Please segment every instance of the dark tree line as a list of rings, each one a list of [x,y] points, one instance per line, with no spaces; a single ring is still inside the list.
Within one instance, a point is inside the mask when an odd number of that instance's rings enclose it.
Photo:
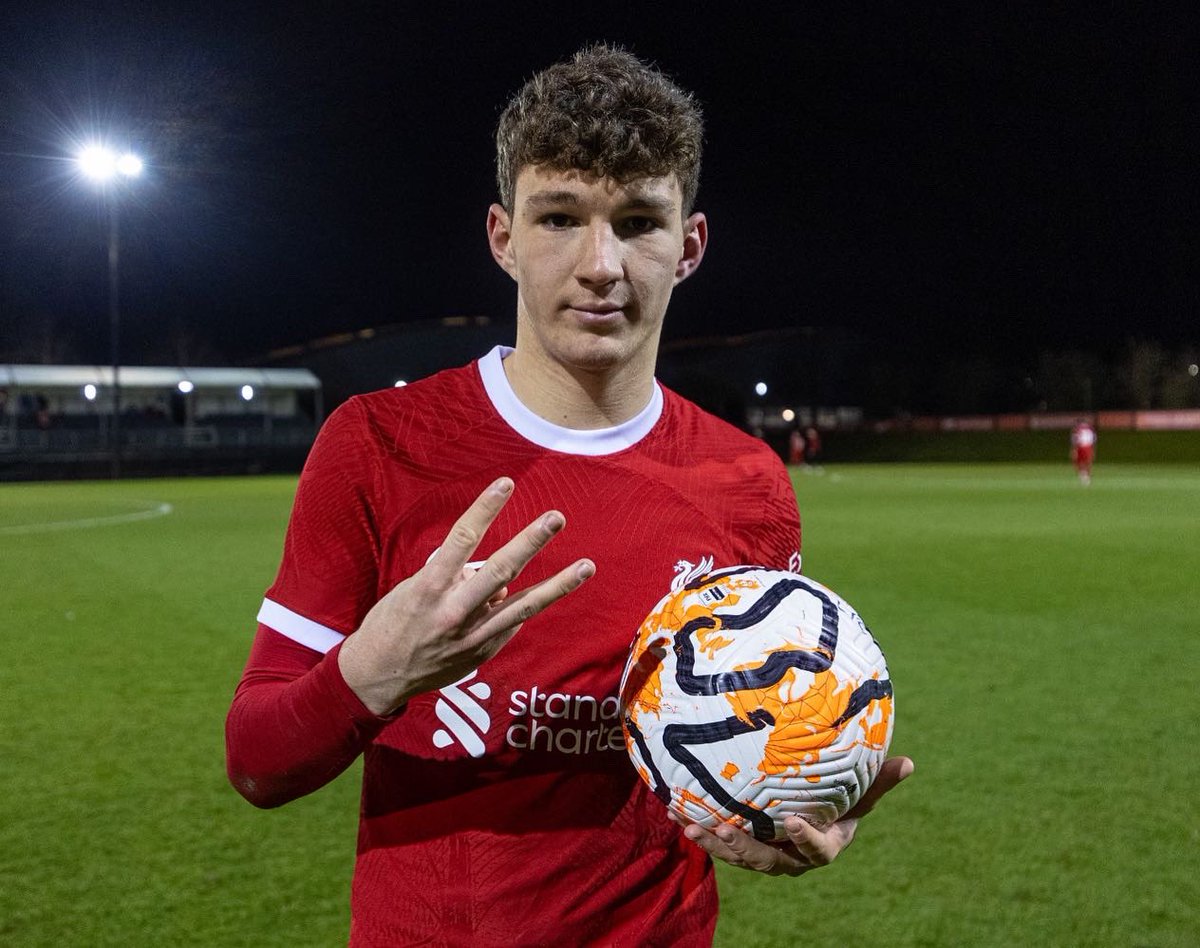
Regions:
[[[1106,350],[1094,351],[1075,348],[1042,349],[1027,353],[993,352],[967,346],[938,348],[869,344],[863,359],[861,402],[872,417],[888,417],[900,414],[965,414],[1044,411],[1079,411],[1200,408],[1200,346],[1170,346],[1155,340],[1130,340]]]

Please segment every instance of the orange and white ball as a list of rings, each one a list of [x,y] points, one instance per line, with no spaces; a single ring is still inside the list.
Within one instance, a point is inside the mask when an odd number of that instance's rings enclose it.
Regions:
[[[621,708],[627,751],[641,778],[668,807],[687,820],[709,827],[729,822],[764,840],[784,838],[783,820],[794,813],[821,827],[842,817],[870,786],[886,755],[893,728],[893,692],[884,656],[870,631],[850,605],[826,587],[798,574],[752,566],[719,569],[679,586],[658,603],[639,629],[621,681]]]

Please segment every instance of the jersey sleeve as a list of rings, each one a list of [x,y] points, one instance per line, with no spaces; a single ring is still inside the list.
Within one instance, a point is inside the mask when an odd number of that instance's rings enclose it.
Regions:
[[[378,597],[380,542],[377,530],[376,485],[379,463],[366,414],[358,400],[352,400],[335,410],[323,427],[307,461],[298,486],[278,574],[263,603],[259,621],[287,637],[324,653],[357,628]]]
[[[338,665],[339,644],[324,656],[260,624],[244,671],[226,720],[226,769],[230,782],[249,802],[263,808],[276,807],[320,788],[343,772],[392,719],[377,716],[367,709],[345,682]]]
[[[781,461],[772,455],[769,473],[769,480],[761,518],[755,529],[756,561],[770,567],[800,572],[801,564],[801,523],[797,501],[790,477]]]
[[[330,416],[314,445],[299,482],[279,572],[260,610],[258,631],[226,720],[226,764],[230,782],[256,806],[274,807],[319,788],[342,772],[390,720],[373,715],[346,684],[337,662],[342,640],[355,630],[376,599],[379,552],[374,509],[376,469],[362,408],[351,400]]]

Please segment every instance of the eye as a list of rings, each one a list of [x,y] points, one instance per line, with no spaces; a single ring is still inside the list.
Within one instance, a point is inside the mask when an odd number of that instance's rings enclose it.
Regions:
[[[569,215],[562,213],[550,213],[543,216],[540,220],[541,224],[553,230],[566,229],[573,225],[574,221]]]
[[[621,221],[621,229],[628,234],[637,235],[647,234],[659,228],[662,224],[657,219],[645,216],[632,216]]]

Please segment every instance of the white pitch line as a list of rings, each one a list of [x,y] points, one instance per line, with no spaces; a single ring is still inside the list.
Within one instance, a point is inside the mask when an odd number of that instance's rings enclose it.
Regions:
[[[170,503],[162,502],[146,510],[100,517],[5,526],[0,526],[0,536],[24,535],[113,525],[145,520],[167,515],[173,512],[173,507]]]

